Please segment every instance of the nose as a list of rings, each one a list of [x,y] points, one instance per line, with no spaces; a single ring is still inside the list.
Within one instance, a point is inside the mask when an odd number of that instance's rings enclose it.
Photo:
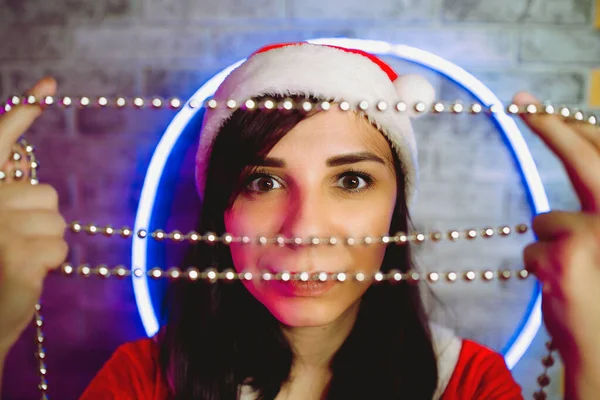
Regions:
[[[311,245],[311,238],[326,238],[333,235],[332,229],[333,225],[331,220],[333,216],[332,204],[327,200],[326,196],[318,191],[302,192],[298,190],[290,193],[287,206],[287,210],[282,227],[282,234],[289,238],[301,238],[303,243],[294,243],[294,245]]]

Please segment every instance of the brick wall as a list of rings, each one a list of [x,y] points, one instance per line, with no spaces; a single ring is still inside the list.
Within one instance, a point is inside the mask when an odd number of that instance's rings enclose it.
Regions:
[[[593,0],[379,0],[366,7],[364,1],[270,0],[249,1],[151,0],[0,0],[0,93],[2,97],[21,92],[46,73],[58,78],[62,95],[136,95],[189,96],[212,75],[262,45],[272,42],[336,36],[383,40],[417,46],[459,64],[487,84],[503,101],[508,101],[517,90],[529,90],[541,98],[582,107],[599,107],[598,96],[591,93],[593,70],[600,68],[600,33],[596,28]],[[171,112],[58,109],[50,110],[37,122],[28,136],[38,147],[42,180],[56,186],[61,195],[61,209],[69,220],[92,221],[99,224],[132,225],[146,166],[171,116]],[[483,117],[425,117],[416,122],[423,183],[413,218],[420,229],[477,227],[490,224],[528,222],[531,215],[517,169],[494,124]],[[118,344],[143,336],[130,282],[71,279],[51,276],[44,293],[50,392],[52,399],[75,399]],[[446,309],[439,317],[462,333],[499,350],[508,339],[523,315],[533,284],[526,282],[434,286]],[[465,244],[424,245],[418,251],[418,261],[424,270],[519,268],[521,250],[532,236]],[[35,399],[37,383],[32,332],[27,332],[10,356],[4,399]],[[576,210],[577,204],[560,164],[527,130],[523,132],[536,161],[553,207]],[[117,239],[89,239],[72,236],[71,261],[115,264],[128,262],[129,242]],[[514,371],[528,398],[533,393],[547,336],[542,332]],[[449,81],[423,70],[437,87],[440,99],[470,99],[464,91]],[[552,369],[551,398],[558,397],[560,368]],[[182,221],[190,205],[170,214],[170,225]],[[403,70],[421,70],[404,62],[390,61]]]

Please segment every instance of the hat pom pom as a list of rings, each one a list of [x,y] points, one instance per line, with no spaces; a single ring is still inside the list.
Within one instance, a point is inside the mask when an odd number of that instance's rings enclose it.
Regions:
[[[399,101],[404,102],[407,106],[407,112],[411,118],[420,116],[424,114],[424,112],[419,112],[415,110],[414,106],[419,103],[421,103],[425,106],[425,110],[429,110],[431,107],[435,99],[435,90],[429,81],[425,78],[419,75],[414,74],[400,75],[393,83],[399,96]]]

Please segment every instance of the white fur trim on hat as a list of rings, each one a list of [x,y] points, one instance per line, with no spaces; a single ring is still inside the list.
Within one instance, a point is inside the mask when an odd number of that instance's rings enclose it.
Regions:
[[[336,101],[344,100],[355,106],[361,101],[366,100],[371,106],[381,101],[387,102],[390,108],[401,100],[410,105],[420,100],[426,103],[433,101],[433,88],[424,79],[409,75],[397,79],[396,86],[380,66],[365,56],[329,46],[305,43],[299,43],[265,51],[252,56],[228,75],[216,92],[213,98],[219,102],[230,99],[235,100],[239,104],[250,98],[266,95],[309,95],[321,99]],[[391,110],[379,111],[372,106],[365,113],[371,122],[375,124],[390,141],[403,164],[406,175],[406,193],[408,205],[412,203],[418,182],[417,149],[414,136],[408,113],[402,113]],[[203,196],[207,168],[213,143],[218,132],[234,111],[224,107],[213,109],[206,109],[197,157],[196,175],[198,191]]]

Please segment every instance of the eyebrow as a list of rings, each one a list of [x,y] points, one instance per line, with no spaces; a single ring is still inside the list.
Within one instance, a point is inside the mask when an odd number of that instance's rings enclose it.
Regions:
[[[382,164],[386,164],[382,158],[370,152],[357,152],[355,153],[351,153],[334,156],[327,159],[325,164],[329,167],[333,167],[363,162],[376,162]],[[285,162],[283,159],[270,157],[267,157],[256,160],[252,165],[259,166],[281,168],[285,167]]]

